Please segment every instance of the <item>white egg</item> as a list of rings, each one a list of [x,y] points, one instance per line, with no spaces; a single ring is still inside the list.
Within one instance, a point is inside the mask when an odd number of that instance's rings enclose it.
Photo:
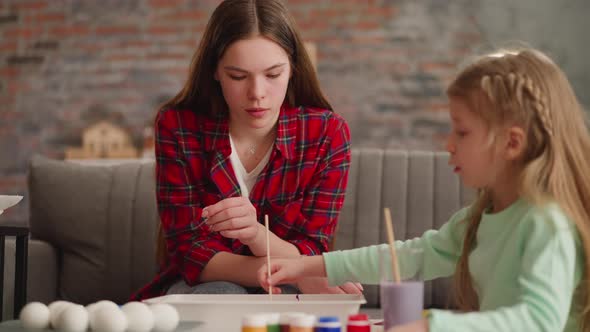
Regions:
[[[127,319],[128,324],[127,329],[128,332],[146,332],[151,330],[154,326],[154,317],[151,311],[147,305],[143,303],[133,301],[135,302],[129,302],[122,306],[121,309],[125,315]]]
[[[119,309],[119,306],[115,303],[111,301],[107,300],[103,300],[87,305],[86,308],[88,311],[89,315],[91,315],[93,311],[97,310],[99,308],[105,307],[105,306],[117,309]]]
[[[81,305],[69,305],[64,308],[59,314],[57,318],[55,328],[61,331],[68,332],[83,332],[87,330],[89,324],[89,320],[88,313],[85,307]]]
[[[106,305],[108,306],[103,306],[94,310],[90,316],[90,329],[94,332],[122,332],[126,330],[128,324],[125,315],[118,307],[116,308]]]
[[[49,327],[50,317],[50,312],[48,308],[45,304],[38,302],[31,302],[24,306],[20,313],[19,317],[23,326],[27,329],[44,329]]]
[[[154,304],[149,307],[153,313],[154,319],[154,332],[167,332],[175,330],[178,325],[179,321],[179,315],[176,309],[172,305],[166,304]]]
[[[57,320],[60,313],[67,307],[71,305],[75,305],[71,302],[65,301],[55,301],[51,303],[50,303],[48,307],[48,308],[50,312],[50,323],[51,327],[56,327]]]

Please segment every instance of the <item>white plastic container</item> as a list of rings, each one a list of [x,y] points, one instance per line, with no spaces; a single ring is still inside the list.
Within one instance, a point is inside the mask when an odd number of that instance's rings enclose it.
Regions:
[[[252,314],[273,312],[277,313],[292,312],[302,312],[318,316],[338,316],[341,321],[346,321],[348,315],[358,313],[360,306],[366,302],[364,296],[349,294],[274,294],[271,301],[268,295],[231,295],[227,294],[217,295],[186,294],[188,295],[169,295],[148,299],[143,302],[150,304],[159,303],[168,303],[176,308],[182,321],[194,322],[198,321],[204,324],[203,331],[240,331],[242,319],[245,315]]]

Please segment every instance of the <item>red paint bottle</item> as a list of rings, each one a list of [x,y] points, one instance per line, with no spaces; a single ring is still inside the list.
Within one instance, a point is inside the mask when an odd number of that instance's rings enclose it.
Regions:
[[[370,323],[366,314],[356,314],[352,315],[349,315],[348,320],[346,332],[370,332],[371,328]]]

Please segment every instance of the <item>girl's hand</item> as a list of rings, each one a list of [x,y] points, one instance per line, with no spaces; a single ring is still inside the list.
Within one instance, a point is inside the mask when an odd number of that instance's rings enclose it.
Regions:
[[[203,209],[202,216],[207,219],[206,223],[208,224],[211,231],[219,232],[223,237],[237,239],[244,244],[248,245],[257,238],[258,233],[265,227],[257,221],[256,210],[247,197],[230,197],[222,200],[215,204],[208,206]]]
[[[361,284],[357,283],[348,282],[343,284],[339,286],[330,286],[326,277],[310,277],[301,279],[297,284],[297,286],[302,293],[307,294],[362,294],[363,288]]]
[[[271,259],[271,275],[269,280],[268,273],[268,267],[265,263],[258,271],[258,279],[260,286],[268,292],[270,287],[273,287],[273,293],[278,294],[281,292],[280,288],[274,286],[285,284],[292,284],[296,283],[305,276],[304,274],[305,270],[303,262],[301,258],[286,258],[282,259]]]
[[[304,257],[299,258],[285,259],[271,259],[271,273],[270,284],[268,277],[268,269],[266,264],[261,267],[258,272],[258,279],[260,284],[267,292],[272,285],[274,294],[278,294],[281,292],[280,288],[274,286],[285,284],[291,284],[295,283],[301,292],[305,294],[362,294],[363,288],[361,284],[348,282],[339,286],[330,286],[326,277],[312,277],[306,276],[305,272]]]
[[[428,332],[429,330],[428,322],[426,319],[422,319],[417,321],[398,326],[389,329],[385,332]]]

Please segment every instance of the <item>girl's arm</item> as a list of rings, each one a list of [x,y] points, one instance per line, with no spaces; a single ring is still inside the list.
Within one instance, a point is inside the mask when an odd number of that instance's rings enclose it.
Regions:
[[[295,257],[300,255],[299,249],[295,245],[284,239],[282,239],[271,231],[269,231],[269,240],[271,251],[271,256],[290,257]],[[249,245],[249,247],[253,254],[257,256],[266,256],[266,228],[263,224],[259,224],[259,230],[257,234],[257,238],[252,241]]]
[[[272,259],[271,264],[271,275],[269,279],[268,274],[268,268],[265,263],[258,271],[258,282],[267,291],[272,285],[274,294],[280,292],[279,288],[275,287],[275,286],[283,284],[296,283],[307,277],[326,277],[326,271],[324,265],[324,259],[322,255],[318,255],[314,256],[301,256],[298,258],[276,259]]]
[[[259,283],[257,279],[257,272],[266,262],[266,257],[261,257],[247,256],[235,254],[227,252],[218,252],[207,264],[200,276],[200,282],[217,281],[222,280],[231,282],[248,287],[258,287]]]
[[[401,278],[406,279],[413,278],[421,280],[430,280],[435,278],[449,276],[454,273],[456,263],[460,255],[464,229],[464,220],[467,213],[467,208],[456,213],[451,219],[438,230],[430,230],[424,233],[422,237],[404,241],[396,241],[396,249],[399,263]],[[383,276],[391,280],[392,274],[391,258],[388,244],[383,244],[348,250],[324,253],[325,267],[330,283],[336,285],[349,281],[356,281],[368,284],[378,284]]]
[[[370,284],[378,284],[381,279],[381,270],[384,269],[385,276],[391,279],[392,271],[389,249],[387,244],[382,244],[354,249],[324,253],[322,256],[302,257],[303,258],[273,260],[271,264],[272,276],[271,281],[272,285],[295,282],[304,277],[328,277],[330,285],[341,285],[349,281],[353,281]],[[402,279],[414,278],[417,273],[421,274],[420,279],[428,280],[438,277],[451,275],[454,271],[455,265],[460,253],[463,223],[466,213],[466,209],[457,212],[439,231],[432,230],[425,233],[422,237],[404,242],[396,241],[396,246]],[[262,286],[267,288],[266,267],[259,270],[259,279]]]

